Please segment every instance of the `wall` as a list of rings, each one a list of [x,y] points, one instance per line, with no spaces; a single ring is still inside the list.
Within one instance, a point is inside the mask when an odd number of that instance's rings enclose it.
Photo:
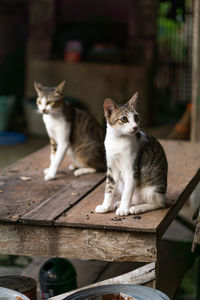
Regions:
[[[55,2],[52,0],[41,0],[36,6],[35,0],[30,0],[29,14],[30,16],[30,34],[28,42],[27,61],[27,72],[25,97],[34,97],[33,80],[41,81],[44,85],[55,85],[64,79],[67,81],[66,95],[76,98],[82,102],[97,118],[101,123],[103,119],[102,104],[105,97],[113,97],[116,101],[121,103],[127,101],[137,89],[141,95],[140,109],[144,126],[152,122],[152,117],[150,117],[150,108],[153,102],[152,95],[155,41],[156,29],[156,0],[126,0],[126,11],[123,7],[122,14],[126,13],[126,18],[128,18],[128,38],[126,47],[123,51],[128,54],[131,59],[125,63],[117,63],[109,64],[109,62],[103,63],[87,62],[83,61],[76,63],[67,63],[62,60],[51,60],[51,47],[58,20],[55,14],[55,5],[62,1]],[[120,8],[120,2],[123,3],[123,0],[117,0],[117,7]],[[110,7],[112,0],[108,4],[109,12],[113,11]],[[115,17],[119,14],[119,9],[117,9]],[[103,5],[103,1],[99,2]]]

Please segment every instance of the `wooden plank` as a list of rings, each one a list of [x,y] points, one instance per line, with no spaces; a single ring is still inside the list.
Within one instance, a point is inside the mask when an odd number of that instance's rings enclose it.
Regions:
[[[194,7],[193,12],[194,16],[193,27],[193,42],[192,63],[192,108],[191,115],[192,119],[191,124],[191,140],[194,141],[200,141],[200,4],[199,0],[195,0],[194,3]]]
[[[152,234],[145,234],[125,232],[85,229],[79,229],[63,227],[47,226],[39,226],[8,223],[0,225],[0,253],[5,254],[39,256],[54,256],[74,258],[85,259],[93,259],[107,261],[124,261],[147,262],[156,261],[157,257],[156,244],[156,235]]]
[[[101,173],[85,175],[84,176],[69,180],[67,182],[64,189],[62,189],[60,193],[56,193],[52,197],[48,198],[44,201],[38,206],[20,218],[19,222],[26,224],[48,224],[54,222],[55,218],[56,218],[79,201],[98,185],[101,181],[105,179],[105,174]]]
[[[59,174],[57,180],[46,182],[43,178],[43,168],[48,164],[49,148],[47,147],[18,162],[5,170],[1,174],[1,180],[3,193],[0,193],[0,200],[2,209],[0,213],[0,220],[8,222],[12,221],[14,222],[18,221],[35,224],[51,224],[55,219],[58,226],[73,226],[89,228],[97,228],[149,232],[157,232],[158,228],[161,236],[184,203],[199,179],[199,172],[195,173],[199,167],[200,163],[200,148],[198,143],[167,141],[162,141],[163,146],[167,154],[169,165],[168,188],[167,198],[171,203],[177,199],[180,199],[173,209],[168,208],[147,213],[140,216],[130,216],[122,218],[117,218],[113,212],[104,215],[94,213],[94,208],[103,200],[104,187],[103,183],[68,212],[59,217],[62,212],[69,208],[70,204],[78,201],[103,179],[104,175],[100,174],[90,175],[90,179],[86,176],[75,178],[69,171],[65,174]],[[80,189],[80,195],[72,195],[68,198],[69,189],[73,193]],[[29,181],[24,181],[19,178],[24,175],[32,179]],[[62,166],[67,168],[70,161],[66,159]],[[93,184],[90,187],[88,181]]]
[[[54,182],[53,184],[49,182],[45,182],[43,178],[43,169],[48,166],[49,160],[49,147],[45,147],[45,148],[34,153],[30,155],[25,158],[19,160],[7,168],[3,169],[0,174],[1,188],[2,192],[0,195],[1,210],[0,213],[0,220],[15,222],[20,216],[34,208],[39,204],[45,199],[60,190],[64,187],[64,181]],[[21,177],[25,177],[31,180],[22,180]]]
[[[61,166],[66,172],[58,174],[55,180],[51,181],[44,181],[43,169],[48,166],[49,162],[49,146],[48,146],[22,159],[3,170],[0,174],[0,181],[1,187],[0,200],[1,206],[0,217],[0,221],[13,222],[19,221],[24,222],[29,222],[32,218],[34,222],[44,221],[47,223],[52,222],[54,218],[60,214],[95,187],[106,176],[103,173],[88,175],[76,178],[71,171],[68,170],[68,166],[71,162],[67,156]]]
[[[48,299],[51,300],[60,300],[76,292],[90,288],[111,284],[139,284],[141,285],[151,281],[155,279],[155,262],[148,264],[137,269],[122,275],[95,283],[66,293],[50,298]]]
[[[197,215],[196,225],[193,241],[192,248],[192,252],[194,252],[196,248],[196,247],[199,243],[200,246],[200,206],[197,210],[198,216]]]
[[[83,200],[70,210],[64,214],[55,221],[55,224],[61,226],[66,226],[79,227],[108,229],[123,230],[132,231],[151,232],[155,232],[160,220],[162,220],[169,208],[161,210],[146,213],[139,216],[134,216],[130,215],[125,217],[116,217],[114,210],[111,212],[104,214],[97,214],[94,210],[97,205],[102,201],[104,193],[105,187],[105,183],[100,184],[94,191],[84,198]]]
[[[130,262],[107,262],[107,264],[103,271],[100,273],[98,275],[91,283],[85,284],[86,285],[91,284],[97,282],[103,281],[110,278],[114,277],[119,276],[137,269],[145,265],[143,264],[145,263],[137,262],[132,262],[128,261]]]
[[[174,207],[162,209],[146,213],[139,216],[116,217],[114,211],[106,214],[98,214],[94,212],[95,207],[102,202],[105,188],[105,183],[103,183],[74,207],[64,215],[63,215],[56,220],[56,225],[96,228],[101,228],[122,230],[146,232],[155,232],[159,231],[161,237],[173,219],[186,201],[200,179],[200,173],[198,169],[200,165],[200,144],[196,143],[171,141],[161,141],[166,151],[169,165],[168,184],[167,199],[169,204],[172,204],[178,201]]]

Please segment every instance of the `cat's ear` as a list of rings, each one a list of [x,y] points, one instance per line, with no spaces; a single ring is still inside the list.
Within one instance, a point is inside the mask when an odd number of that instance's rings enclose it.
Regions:
[[[60,94],[64,93],[63,92],[63,91],[66,81],[65,80],[63,81],[55,88],[55,92],[59,93]]]
[[[34,87],[37,93],[40,94],[41,93],[43,89],[43,85],[40,83],[36,81],[34,81]]]
[[[138,100],[138,92],[136,92],[128,102],[129,107],[131,107],[136,108]]]
[[[103,104],[104,109],[104,113],[106,118],[109,118],[111,115],[113,111],[117,109],[117,104],[114,102],[115,101],[109,98],[106,98],[104,101],[104,106]]]

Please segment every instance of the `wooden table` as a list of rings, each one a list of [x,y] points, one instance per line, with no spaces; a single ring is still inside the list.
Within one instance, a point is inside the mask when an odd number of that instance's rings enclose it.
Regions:
[[[0,253],[7,254],[38,256],[53,256],[111,261],[156,262],[159,269],[159,249],[161,238],[184,204],[200,179],[200,143],[161,140],[161,142],[166,152],[169,166],[167,200],[174,206],[146,213],[139,216],[116,217],[114,211],[106,214],[97,214],[94,210],[97,204],[102,203],[105,185],[105,174],[100,173],[75,178],[70,171],[66,171],[69,161],[67,157],[61,166],[67,173],[59,173],[56,180],[46,182],[43,178],[43,169],[48,166],[49,158],[49,147],[44,148],[13,164],[0,173],[0,202],[1,206],[0,215]],[[159,286],[156,280],[156,287]]]

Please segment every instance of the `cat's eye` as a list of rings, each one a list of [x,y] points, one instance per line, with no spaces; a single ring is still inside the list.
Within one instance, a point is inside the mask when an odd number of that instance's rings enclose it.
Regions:
[[[39,105],[41,104],[41,100],[38,99],[37,102],[38,106]]]
[[[124,116],[125,117],[122,117],[120,118],[121,122],[126,123],[128,122],[128,118]]]
[[[48,100],[46,104],[49,105],[55,104],[53,103],[56,101],[50,100],[49,101]]]

